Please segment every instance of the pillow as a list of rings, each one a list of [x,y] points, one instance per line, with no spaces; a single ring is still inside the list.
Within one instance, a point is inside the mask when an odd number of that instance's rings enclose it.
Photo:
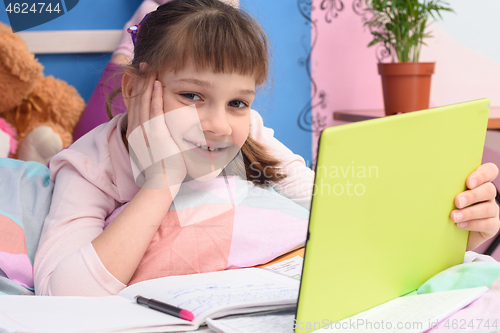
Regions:
[[[220,177],[204,182],[195,180],[183,183],[167,215],[158,229],[129,284],[165,276],[190,274],[236,268],[253,266],[267,262],[287,252],[304,244],[307,232],[309,212],[301,206],[279,194],[270,187],[257,186],[236,176]],[[125,205],[118,208],[106,221],[107,225],[124,209]],[[148,228],[148,221],[143,222]]]
[[[34,294],[33,267],[34,258],[38,245],[44,220],[49,210],[54,185],[49,176],[49,168],[37,162],[26,162],[14,159],[0,158],[0,205],[0,294]]]

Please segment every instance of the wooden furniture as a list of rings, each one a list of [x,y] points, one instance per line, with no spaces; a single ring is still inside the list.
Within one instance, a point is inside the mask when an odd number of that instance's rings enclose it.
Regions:
[[[28,46],[30,52],[37,54],[51,54],[74,53],[104,53],[113,52],[120,41],[123,30],[67,30],[65,31],[34,31],[18,32],[19,36],[24,39]]]
[[[373,110],[342,110],[333,112],[333,119],[335,120],[349,122],[355,122],[377,118],[385,116],[384,112],[385,111],[381,109]],[[500,107],[491,107],[490,112],[488,124],[488,129],[500,129]]]

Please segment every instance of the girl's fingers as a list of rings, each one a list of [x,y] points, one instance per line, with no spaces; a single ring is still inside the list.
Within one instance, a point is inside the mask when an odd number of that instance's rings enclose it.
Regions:
[[[171,135],[166,123],[165,116],[163,110],[163,99],[162,97],[163,91],[161,83],[156,79],[154,82],[151,105],[151,118],[148,124],[150,126],[145,126],[148,136],[152,155],[155,162],[163,160],[179,153],[179,149],[173,143]]]
[[[478,167],[473,173],[468,176],[466,183],[468,188],[473,189],[481,185],[493,181],[497,177],[498,173],[498,168],[495,164],[491,163],[487,163]]]
[[[131,86],[130,90],[130,94],[131,95],[127,96],[129,100],[128,111],[128,131],[129,133],[136,129],[137,127],[141,126],[141,103],[140,94],[143,89],[145,84],[144,79],[137,76],[134,76],[129,83]]]
[[[141,95],[139,97],[140,102],[139,113],[140,114],[139,119],[141,125],[144,125],[150,118],[151,106],[151,102],[153,87],[155,76],[151,75],[146,79],[142,80],[142,86],[140,91]]]
[[[461,229],[468,230],[472,232],[480,232],[487,236],[486,239],[490,238],[492,236],[498,232],[499,228],[499,220],[494,217],[490,218],[487,218],[458,223],[457,226]]]
[[[471,190],[464,191],[455,197],[455,204],[457,208],[464,208],[473,204],[494,199],[497,191],[495,186],[490,182],[481,185]]]
[[[163,108],[162,91],[162,87],[161,82],[155,79],[153,83],[153,88],[151,104],[151,119],[156,117],[159,116],[163,116]]]
[[[453,222],[458,223],[468,222],[472,220],[476,220],[488,218],[494,218],[498,219],[499,208],[494,199],[487,201],[469,207],[457,210],[453,210],[450,217]]]
[[[147,120],[144,116],[144,97],[145,91],[147,87],[147,79],[139,75],[135,75],[133,82],[133,92],[134,108],[132,109],[134,113],[134,121],[135,127],[140,126]],[[143,73],[147,68],[147,63],[143,62],[139,64],[139,72]]]
[[[134,77],[133,82],[132,80],[133,87],[132,89],[131,108],[133,115],[133,119],[134,129],[138,126],[140,126],[140,120],[139,122],[140,117],[140,113],[138,112],[138,108],[140,104],[137,97],[138,95],[138,85],[140,84],[139,79],[140,78]]]

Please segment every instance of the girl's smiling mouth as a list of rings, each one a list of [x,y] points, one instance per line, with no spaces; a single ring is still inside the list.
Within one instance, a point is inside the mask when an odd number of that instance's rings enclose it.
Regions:
[[[217,147],[211,147],[208,145],[204,145],[197,143],[193,142],[189,142],[191,143],[195,145],[195,146],[204,150],[211,151],[220,151],[226,147],[221,147],[215,148]]]
[[[222,151],[233,145],[232,143],[228,142],[213,142],[211,143],[207,141],[205,145],[205,141],[204,143],[189,140],[187,139],[183,139],[191,146],[193,146],[200,149],[205,151],[216,152]]]

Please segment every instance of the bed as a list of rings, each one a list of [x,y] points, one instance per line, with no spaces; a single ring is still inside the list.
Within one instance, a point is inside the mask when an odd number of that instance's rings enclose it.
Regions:
[[[48,212],[53,184],[49,178],[48,169],[31,162],[10,161],[0,166],[0,176],[3,185],[0,189],[0,197],[9,199],[0,204],[0,285],[0,295],[5,294],[34,295],[32,266],[43,223],[43,218]],[[426,292],[434,292],[444,288],[465,288],[485,285],[491,288],[483,297],[441,322],[436,329],[429,330],[429,332],[448,332],[484,330],[500,330],[500,264],[490,257],[468,253],[464,264],[454,267],[440,277],[440,284],[434,286],[432,279],[427,283]],[[31,51],[38,54],[97,52],[111,52],[120,40],[121,30],[102,31],[26,32],[20,33],[27,42]],[[38,198],[47,198],[43,200],[38,200],[38,204],[31,210],[23,209],[25,200],[34,200],[28,193],[37,193]],[[6,168],[13,177],[2,177],[2,168]]]

